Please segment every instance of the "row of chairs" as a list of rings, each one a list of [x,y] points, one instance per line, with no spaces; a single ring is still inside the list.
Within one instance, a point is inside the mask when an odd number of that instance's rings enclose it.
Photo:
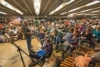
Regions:
[[[72,67],[75,60],[74,58],[69,56],[70,57],[68,57],[63,61],[62,62],[60,65],[60,67]]]
[[[68,57],[64,59],[65,60],[61,62],[60,67],[73,67],[75,62],[75,56],[68,56]],[[85,50],[77,50],[79,51],[75,52],[76,54],[80,53],[84,53],[82,54],[86,53],[89,54],[89,55],[94,53],[94,51],[90,49],[88,50],[87,48],[85,52]],[[97,63],[97,66],[99,66],[99,63]],[[90,51],[89,52],[89,50],[90,50]],[[81,52],[81,51],[82,51],[83,52]]]

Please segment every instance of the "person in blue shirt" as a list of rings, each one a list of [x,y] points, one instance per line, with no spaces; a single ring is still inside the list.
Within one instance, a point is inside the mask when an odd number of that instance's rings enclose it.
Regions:
[[[39,59],[44,56],[45,56],[46,52],[44,49],[40,49],[39,51],[35,53],[36,52],[31,51],[33,52],[30,52],[30,55],[32,58]]]
[[[46,51],[42,49],[41,50],[37,52],[37,56],[40,57],[44,56],[46,53]]]
[[[57,28],[57,32],[56,41],[56,49],[60,48],[59,47],[60,42],[61,43],[63,35],[62,32],[63,31],[59,28],[58,30]]]
[[[99,24],[93,32],[93,35],[97,38],[97,42],[100,43],[100,26]]]
[[[68,37],[72,36],[74,29],[72,26],[63,38],[66,42],[68,39]]]

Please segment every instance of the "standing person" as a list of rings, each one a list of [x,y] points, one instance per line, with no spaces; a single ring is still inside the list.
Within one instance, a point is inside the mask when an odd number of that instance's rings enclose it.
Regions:
[[[22,29],[23,29],[23,30],[27,44],[28,50],[30,51],[32,46],[31,45],[31,40],[32,32],[30,28],[28,26],[28,21],[25,21]]]

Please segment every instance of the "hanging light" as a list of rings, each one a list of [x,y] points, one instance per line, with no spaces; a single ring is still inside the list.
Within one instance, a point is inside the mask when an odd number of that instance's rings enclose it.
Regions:
[[[33,0],[34,5],[35,13],[38,15],[40,12],[41,0]]]
[[[73,2],[74,1],[76,0],[70,0],[69,2],[65,2],[63,3],[54,10],[53,11],[48,14],[51,15],[64,7],[69,4]]]
[[[67,13],[68,12],[64,12],[59,15],[63,15]]]
[[[78,8],[73,9],[67,12],[72,12],[77,10],[81,8],[82,7],[78,7]]]
[[[2,14],[6,15],[7,13],[0,11],[0,14]]]
[[[92,13],[100,12],[100,10],[96,11],[92,11]]]
[[[90,6],[96,4],[100,2],[99,0],[95,0],[95,1],[89,3],[85,6]]]

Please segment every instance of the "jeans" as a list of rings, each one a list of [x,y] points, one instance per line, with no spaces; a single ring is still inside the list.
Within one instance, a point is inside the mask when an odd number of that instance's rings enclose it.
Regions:
[[[100,39],[99,40],[98,38],[97,43],[100,43]]]
[[[93,48],[94,49],[96,45],[93,41],[90,40],[89,42],[90,46],[90,48]]]
[[[61,37],[57,37],[56,40],[56,49],[58,49],[59,45],[61,42],[62,38]]]
[[[31,37],[27,37],[26,39],[27,45],[29,52],[31,49]]]
[[[89,65],[89,67],[95,67],[97,62],[94,60],[95,61],[91,61]]]

